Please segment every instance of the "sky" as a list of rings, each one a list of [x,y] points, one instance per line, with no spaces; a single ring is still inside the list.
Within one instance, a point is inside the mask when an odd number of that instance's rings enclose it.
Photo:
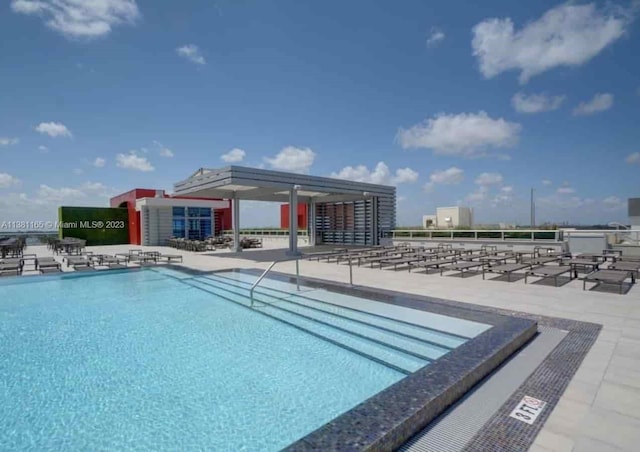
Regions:
[[[627,198],[640,196],[640,2],[516,2],[505,0],[431,2],[408,0],[401,2],[364,0],[308,2],[289,0],[183,0],[8,0],[0,6],[0,221],[55,221],[59,205],[107,206],[111,196],[137,187],[168,190],[201,167],[214,168],[232,164],[397,185],[397,225],[420,225],[422,215],[434,213],[437,206],[473,206],[476,222],[529,224],[529,190],[535,189],[537,222],[603,223],[627,220]],[[272,204],[246,202],[242,208],[242,227],[278,225],[279,209]]]

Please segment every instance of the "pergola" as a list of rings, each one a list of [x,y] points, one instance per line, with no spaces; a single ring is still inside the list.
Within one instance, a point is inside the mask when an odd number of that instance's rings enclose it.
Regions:
[[[186,179],[174,184],[174,194],[178,196],[190,196],[208,198],[232,199],[232,220],[235,251],[241,251],[239,234],[240,214],[239,206],[240,200],[267,201],[289,203],[289,255],[298,255],[297,242],[297,202],[307,203],[309,207],[309,229],[310,244],[315,245],[316,230],[315,207],[317,202],[327,203],[346,202],[380,198],[392,199],[395,209],[395,187],[322,177],[237,166],[229,166],[224,168],[214,169],[201,168]]]

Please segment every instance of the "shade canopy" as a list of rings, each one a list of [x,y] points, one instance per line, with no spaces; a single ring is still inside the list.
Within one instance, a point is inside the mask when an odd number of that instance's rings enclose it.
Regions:
[[[237,166],[229,166],[223,168],[215,169],[201,168],[186,179],[174,184],[175,195],[214,198],[283,202],[289,202],[289,195],[292,188],[297,188],[299,202],[309,202],[312,198],[317,202],[345,202],[366,199],[372,197],[382,197],[395,196],[395,187],[323,177]]]

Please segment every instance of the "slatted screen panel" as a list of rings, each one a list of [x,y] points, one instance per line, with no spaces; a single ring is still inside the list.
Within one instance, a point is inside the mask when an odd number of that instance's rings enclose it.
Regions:
[[[386,237],[395,226],[395,197],[390,196],[352,202],[338,203],[317,203],[316,208],[316,227],[319,243],[331,244],[373,245],[380,242],[380,238]],[[377,222],[374,221],[374,214],[377,210]],[[374,231],[374,226],[377,223],[377,231]]]

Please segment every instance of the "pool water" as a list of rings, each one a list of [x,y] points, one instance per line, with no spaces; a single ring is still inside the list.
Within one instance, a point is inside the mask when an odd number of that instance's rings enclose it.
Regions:
[[[9,279],[0,283],[0,450],[60,451],[65,450],[279,450],[488,328],[480,324],[451,322],[451,333],[406,324],[327,303],[332,294],[320,290],[289,294],[290,285],[268,280],[257,296],[262,306],[249,310],[247,294],[250,275],[230,274],[197,277],[167,269],[147,269],[66,277]],[[407,329],[399,333],[391,331],[394,324]]]

